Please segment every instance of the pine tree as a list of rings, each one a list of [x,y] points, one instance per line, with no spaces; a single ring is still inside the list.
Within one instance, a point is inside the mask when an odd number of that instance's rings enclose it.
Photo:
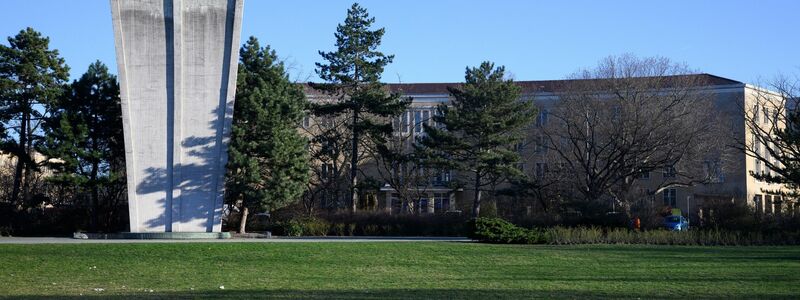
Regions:
[[[298,132],[297,127],[304,115],[306,100],[301,86],[290,82],[282,62],[278,61],[277,55],[269,46],[261,48],[256,38],[251,37],[240,50],[240,58],[231,142],[229,149],[229,155],[226,197],[229,203],[235,204],[240,201],[242,212],[240,232],[244,233],[250,208],[271,211],[285,206],[299,200],[304,190],[309,176],[307,146],[307,140]]]
[[[104,213],[110,220],[115,210],[114,205],[108,205],[119,201],[106,201],[106,211],[102,213],[100,208],[101,194],[111,197],[115,196],[113,192],[123,189],[125,184],[124,167],[124,143],[119,92],[116,76],[109,74],[108,69],[103,63],[96,60],[80,78],[72,83],[57,104],[57,108],[45,122],[45,127],[50,134],[46,138],[42,151],[47,157],[57,159],[49,161],[49,168],[55,172],[50,180],[64,186],[76,188],[79,195],[88,194],[89,200],[90,228],[96,231],[100,225],[99,216]]]
[[[311,83],[312,87],[325,93],[337,101],[330,103],[315,104],[312,108],[314,115],[322,117],[347,116],[351,133],[350,148],[350,190],[349,201],[354,212],[357,206],[359,165],[362,155],[361,147],[370,143],[385,143],[385,137],[391,134],[392,129],[389,118],[404,112],[410,102],[402,99],[399,94],[387,94],[380,81],[383,70],[393,59],[394,55],[386,55],[377,50],[386,29],[370,30],[375,20],[366,10],[355,2],[348,11],[344,23],[338,25],[335,33],[337,50],[333,52],[318,52],[327,63],[318,63],[316,72],[325,83]]]
[[[14,174],[14,181],[9,201],[19,207],[30,200],[30,185],[34,174],[40,168],[33,154],[43,139],[44,133],[41,127],[43,119],[47,117],[55,101],[63,91],[63,87],[68,79],[68,68],[56,49],[49,49],[49,38],[43,36],[32,28],[26,28],[13,37],[8,38],[9,45],[0,45],[0,118],[6,130],[13,130],[13,134],[7,134],[1,150],[8,152],[17,159]]]
[[[520,100],[520,88],[511,80],[504,80],[504,66],[495,68],[493,63],[485,62],[477,68],[467,68],[464,86],[447,88],[453,100],[448,104],[443,104],[438,107],[439,113],[432,118],[437,125],[424,127],[427,134],[420,140],[421,150],[427,153],[429,163],[435,166],[459,171],[467,181],[460,184],[473,187],[474,199],[472,213],[473,219],[480,215],[481,193],[486,187],[497,184],[509,178],[525,176],[516,166],[520,159],[519,154],[512,147],[521,141],[524,135],[524,130],[535,118],[536,110],[532,102]]]

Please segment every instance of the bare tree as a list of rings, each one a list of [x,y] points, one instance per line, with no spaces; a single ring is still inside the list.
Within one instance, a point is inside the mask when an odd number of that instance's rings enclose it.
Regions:
[[[345,115],[309,116],[303,122],[301,130],[310,137],[309,150],[312,162],[311,167],[311,177],[308,183],[308,188],[303,197],[303,207],[309,215],[313,214],[315,208],[320,206],[328,209],[345,208],[347,203],[343,202],[345,194],[348,190],[348,163],[351,159],[348,144],[342,141],[348,141],[350,132],[346,127],[349,117]]]
[[[707,84],[703,76],[695,75],[685,66],[660,57],[642,59],[629,55],[617,57],[608,57],[596,67],[578,72],[556,89],[559,98],[551,112],[552,123],[540,130],[549,142],[549,147],[574,175],[573,182],[588,203],[606,200],[619,205],[629,214],[634,192],[632,188],[643,174],[656,171],[665,173],[664,179],[652,193],[657,193],[669,187],[688,186],[709,181],[703,163],[721,158],[721,140],[717,134],[718,126],[712,108],[712,94],[702,88]]]
[[[564,208],[564,204],[574,197],[573,192],[573,180],[574,176],[562,161],[559,155],[554,151],[550,151],[549,140],[540,132],[541,126],[546,126],[549,112],[548,110],[541,110],[536,122],[536,128],[530,131],[525,140],[514,147],[521,157],[521,162],[518,166],[526,176],[510,180],[508,187],[501,189],[498,193],[503,196],[509,196],[512,203],[502,206],[507,210],[506,214],[517,214],[523,211],[527,214],[533,213],[540,214],[547,214],[557,212]]]
[[[426,166],[422,153],[416,146],[418,139],[424,132],[424,124],[431,125],[432,120],[430,115],[435,112],[435,107],[426,111],[427,117],[420,113],[418,121],[413,114],[413,110],[404,112],[398,117],[394,118],[392,122],[394,131],[390,137],[382,141],[373,143],[368,149],[370,157],[374,159],[376,170],[381,179],[394,190],[394,193],[398,195],[403,207],[407,208],[408,213],[421,212],[422,207],[417,208],[416,204],[418,200],[426,196],[435,174],[440,171],[434,167]]]
[[[768,84],[766,89],[756,88],[752,90],[751,101],[745,102],[744,112],[747,135],[743,140],[739,138],[737,148],[756,161],[755,170],[750,172],[751,176],[760,181],[773,184],[779,184],[780,188],[763,191],[771,194],[783,196],[785,200],[795,203],[800,193],[800,129],[800,105],[800,78],[794,78],[782,76]]]

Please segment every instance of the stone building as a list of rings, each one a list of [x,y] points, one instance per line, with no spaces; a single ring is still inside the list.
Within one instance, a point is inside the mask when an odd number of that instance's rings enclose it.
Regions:
[[[693,219],[703,217],[705,205],[710,201],[736,201],[746,203],[762,213],[796,212],[798,208],[794,202],[784,201],[778,196],[769,195],[765,190],[776,190],[782,187],[756,181],[749,172],[770,172],[755,159],[734,148],[737,143],[754,143],[745,125],[745,113],[758,114],[765,118],[771,118],[769,111],[775,109],[755,99],[771,92],[741,82],[708,74],[694,74],[696,78],[704,84],[692,88],[710,97],[717,122],[724,122],[722,137],[728,147],[725,162],[715,161],[704,162],[702,168],[705,172],[707,181],[689,186],[659,188],[659,183],[673,175],[674,170],[666,166],[663,170],[650,172],[637,178],[637,189],[641,191],[641,200],[656,208],[670,207],[683,209],[684,214]],[[393,186],[384,180],[366,193],[375,198],[373,204],[377,209],[395,213],[411,210],[416,213],[439,213],[468,211],[472,203],[472,192],[448,184],[460,174],[446,170],[425,170],[421,168],[416,172],[424,177],[415,187],[414,200],[408,204]],[[545,176],[549,166],[553,161],[537,143],[537,128],[551,124],[549,112],[559,99],[558,87],[575,83],[567,80],[546,81],[515,81],[522,88],[522,101],[535,101],[539,114],[526,143],[519,148],[524,162],[518,166],[531,176]],[[425,134],[423,123],[433,125],[432,117],[436,112],[436,106],[451,101],[447,88],[461,83],[409,83],[405,84],[387,84],[388,89],[413,99],[410,108],[393,122],[396,137],[409,137],[407,143],[413,142],[414,137]],[[307,117],[302,124],[304,132],[313,135],[321,129],[346,124],[343,120],[317,120],[313,117]],[[346,166],[347,159],[337,159],[326,161],[315,161],[314,168],[318,174],[329,174],[336,168]],[[362,167],[364,175],[380,179],[387,176],[380,171],[380,163],[372,160],[366,152]],[[330,199],[341,202],[346,193],[335,195],[320,190],[318,195],[329,201],[317,201],[316,205],[331,207]],[[309,101],[330,101],[326,97],[308,88]],[[535,203],[516,209],[529,214],[541,209]]]

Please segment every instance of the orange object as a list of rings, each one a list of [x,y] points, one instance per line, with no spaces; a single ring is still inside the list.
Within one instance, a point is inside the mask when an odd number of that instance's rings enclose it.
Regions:
[[[634,228],[637,230],[639,230],[641,226],[641,221],[639,217],[637,216],[634,220]]]

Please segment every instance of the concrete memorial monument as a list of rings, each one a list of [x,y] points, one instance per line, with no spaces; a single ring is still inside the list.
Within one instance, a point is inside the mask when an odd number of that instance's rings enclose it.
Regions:
[[[111,0],[111,6],[122,103],[131,232],[220,232],[225,168],[235,93],[243,0]]]

